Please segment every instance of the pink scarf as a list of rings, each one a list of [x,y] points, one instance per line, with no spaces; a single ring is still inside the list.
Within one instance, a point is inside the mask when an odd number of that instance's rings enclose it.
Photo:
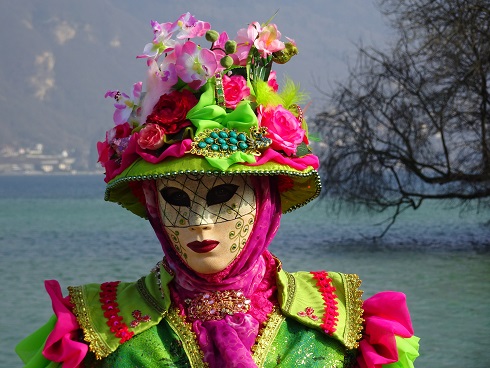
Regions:
[[[175,274],[173,289],[173,301],[184,311],[183,299],[192,298],[202,293],[225,290],[241,290],[253,303],[248,313],[236,313],[222,319],[202,322],[198,320],[193,323],[193,329],[197,336],[199,344],[204,354],[204,360],[212,367],[256,367],[251,355],[251,349],[257,336],[260,323],[264,322],[272,310],[275,287],[274,272],[275,262],[267,249],[279,227],[281,215],[281,205],[275,177],[251,177],[256,196],[257,212],[254,227],[245,247],[238,257],[223,271],[210,275],[198,274],[186,266],[174,250],[161,222],[158,204],[158,193],[154,181],[143,181],[143,189],[150,222],[161,244],[168,263]]]

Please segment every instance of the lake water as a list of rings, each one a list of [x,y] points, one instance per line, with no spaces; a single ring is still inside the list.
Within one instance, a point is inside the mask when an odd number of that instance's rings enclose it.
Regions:
[[[490,360],[490,210],[462,212],[430,202],[417,211],[404,213],[382,240],[372,241],[384,228],[374,225],[385,218],[365,213],[331,213],[328,201],[318,201],[283,217],[281,228],[270,249],[281,259],[287,271],[324,269],[358,274],[363,281],[362,288],[366,297],[382,290],[398,290],[406,293],[416,334],[421,338],[421,355],[416,362],[416,367],[488,367]],[[134,280],[147,273],[161,257],[161,248],[148,223],[114,204],[103,202],[104,183],[99,175],[73,176],[0,176],[0,273],[2,280],[0,304],[0,367],[20,367],[21,363],[12,350],[18,341],[48,320],[51,314],[51,305],[42,285],[44,279],[58,279],[64,289],[70,285],[117,280]]]

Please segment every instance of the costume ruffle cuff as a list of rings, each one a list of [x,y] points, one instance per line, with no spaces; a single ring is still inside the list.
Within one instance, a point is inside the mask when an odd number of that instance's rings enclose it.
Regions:
[[[389,291],[378,293],[363,302],[365,326],[363,337],[359,343],[357,363],[360,368],[379,368],[383,367],[396,368],[414,368],[413,362],[418,355],[419,338],[413,335],[413,329],[404,293]]]
[[[88,351],[88,345],[79,341],[80,327],[75,316],[72,312],[72,307],[68,297],[63,298],[60,286],[58,282],[54,280],[47,280],[45,283],[46,290],[51,297],[53,310],[55,314],[45,325],[22,341],[16,346],[16,351],[24,363],[26,368],[51,368],[63,366],[63,368],[74,368],[81,367],[82,362]]]

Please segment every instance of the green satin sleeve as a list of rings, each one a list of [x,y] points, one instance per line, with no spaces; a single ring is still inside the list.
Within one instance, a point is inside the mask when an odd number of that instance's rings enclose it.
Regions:
[[[52,368],[61,367],[60,363],[50,361],[43,356],[42,352],[47,338],[55,326],[57,319],[55,315],[53,315],[46,324],[24,339],[16,346],[15,350],[17,354],[23,362],[25,368]]]

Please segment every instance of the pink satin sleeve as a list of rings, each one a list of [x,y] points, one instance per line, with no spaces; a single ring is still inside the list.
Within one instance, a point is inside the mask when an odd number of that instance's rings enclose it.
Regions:
[[[404,293],[390,291],[386,291],[374,295],[363,303],[365,326],[364,334],[359,346],[359,355],[357,359],[358,366],[361,368],[379,368],[392,363],[399,362],[400,348],[397,344],[401,338],[407,339],[413,337],[413,329],[406,301],[406,297]]]
[[[75,316],[72,312],[72,307],[68,296],[64,298],[59,283],[55,280],[46,280],[45,283],[46,292],[51,296],[53,310],[57,318],[57,321],[54,328],[47,338],[43,351],[44,357],[53,362],[63,363],[63,368],[73,368],[82,367],[82,362],[88,351],[88,345],[82,342],[79,342],[80,328]]]

